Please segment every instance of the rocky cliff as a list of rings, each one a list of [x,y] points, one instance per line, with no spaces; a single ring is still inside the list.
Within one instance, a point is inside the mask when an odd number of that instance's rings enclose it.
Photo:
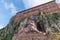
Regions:
[[[50,34],[50,33],[57,33],[58,32],[59,33],[60,32],[60,12],[57,12],[57,13],[44,13],[44,12],[39,13],[37,15],[33,15],[29,17],[26,17],[18,20],[15,20],[15,16],[11,18],[11,20],[10,20],[9,24],[6,27],[0,30],[0,40],[12,40],[13,37],[15,34],[18,34],[21,33],[23,31],[19,32],[19,30],[21,30],[23,28],[25,29],[26,27],[29,28],[29,27],[27,27],[28,26],[27,23],[29,20],[33,20],[34,21],[35,28],[34,27],[31,27],[34,31],[36,31],[36,32],[42,32],[42,33]],[[28,29],[27,30],[28,30]],[[28,31],[27,32],[28,32]]]

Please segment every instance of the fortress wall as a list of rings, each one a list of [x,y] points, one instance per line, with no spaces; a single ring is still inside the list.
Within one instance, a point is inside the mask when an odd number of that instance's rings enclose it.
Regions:
[[[30,17],[30,16],[39,14],[39,12],[43,12],[54,13],[58,11],[60,11],[60,10],[55,2],[56,1],[52,1],[50,2],[49,2],[45,4],[34,7],[21,12],[18,12],[15,17],[15,20],[18,20],[25,17]]]

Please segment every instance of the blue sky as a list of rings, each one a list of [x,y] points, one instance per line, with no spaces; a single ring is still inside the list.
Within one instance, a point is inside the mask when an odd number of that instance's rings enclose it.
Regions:
[[[22,0],[0,0],[0,28],[5,27],[9,22],[10,18],[16,14],[17,12],[22,11],[26,9],[25,6],[25,5]],[[57,3],[60,3],[60,0],[56,0]]]

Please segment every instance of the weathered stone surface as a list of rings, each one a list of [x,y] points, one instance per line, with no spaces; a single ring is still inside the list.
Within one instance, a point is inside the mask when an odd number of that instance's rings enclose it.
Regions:
[[[58,6],[55,2],[56,1],[53,1],[49,2],[45,4],[37,6],[27,10],[20,12],[17,13],[15,17],[15,20],[18,20],[25,17],[29,17],[33,15],[37,15],[39,12],[43,12],[54,13],[60,11],[59,7]]]
[[[19,32],[13,36],[12,40],[39,40],[37,39],[42,40],[46,40],[47,37],[45,33],[41,32],[38,31],[35,24],[33,20],[29,20],[27,23],[27,26],[26,27],[21,29],[22,30],[17,31]]]
[[[41,32],[38,31],[34,22],[30,20],[30,22],[29,20],[26,27],[21,29],[22,30],[17,31],[19,32],[17,33],[13,36],[12,40],[46,40],[47,37],[45,33]],[[60,10],[55,2],[56,1],[53,1],[49,2],[45,4],[37,6],[27,10],[20,12],[18,12],[14,18],[14,20],[20,20],[21,18],[28,17],[39,14],[39,12],[43,12],[54,13],[60,11]]]

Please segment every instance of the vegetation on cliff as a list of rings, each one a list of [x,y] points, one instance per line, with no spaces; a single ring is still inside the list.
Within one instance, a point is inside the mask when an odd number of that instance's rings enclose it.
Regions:
[[[15,22],[14,20],[10,20],[9,24],[4,28],[0,30],[0,40],[12,40],[12,37],[15,36],[13,35],[19,31],[17,30],[19,30],[24,27],[29,19],[33,19],[34,20],[38,30],[44,32],[48,33],[46,34],[53,33],[59,33],[60,31],[60,12],[54,13],[46,13],[42,12],[36,15],[32,15],[34,16],[24,18],[19,20]]]

